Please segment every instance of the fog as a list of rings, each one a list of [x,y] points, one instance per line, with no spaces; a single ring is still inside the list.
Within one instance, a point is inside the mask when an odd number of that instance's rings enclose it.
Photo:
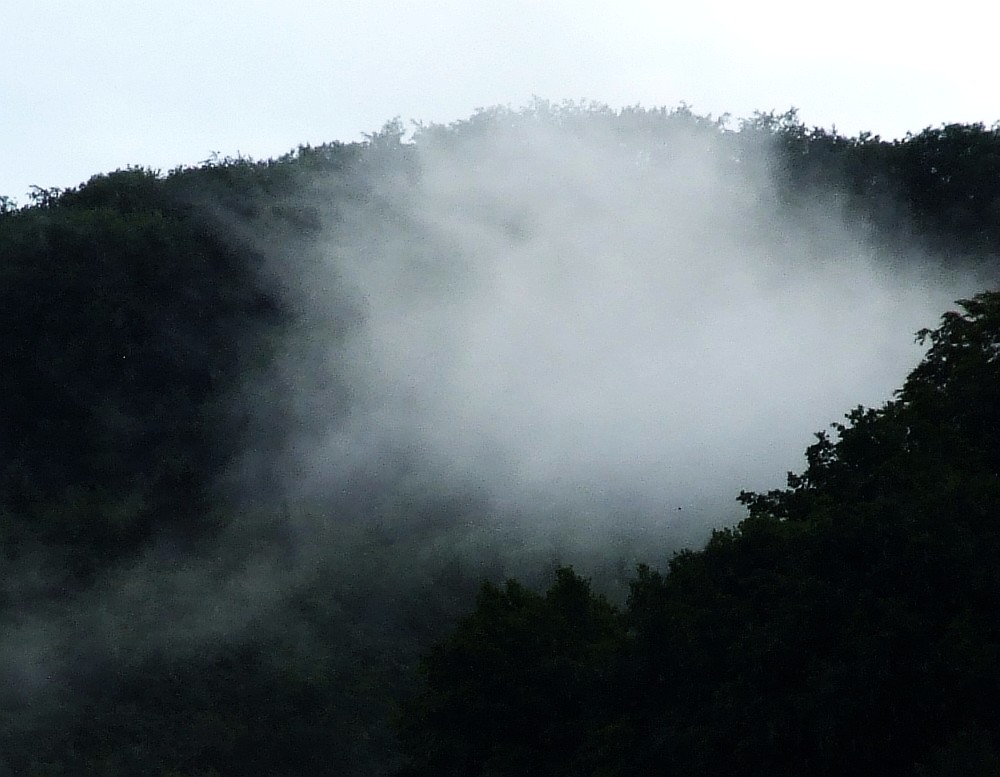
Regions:
[[[935,322],[954,299],[977,291],[973,278],[942,277],[917,246],[876,246],[864,225],[840,207],[834,191],[789,204],[774,185],[772,151],[764,141],[689,116],[540,110],[486,112],[449,128],[427,125],[401,144],[394,126],[374,136],[347,180],[303,175],[301,204],[314,208],[323,227],[300,259],[260,236],[270,278],[297,319],[276,348],[280,357],[265,374],[248,376],[236,403],[252,416],[244,450],[218,489],[240,511],[208,546],[186,555],[161,542],[68,600],[13,615],[1,643],[5,697],[40,712],[65,707],[89,678],[135,670],[153,655],[195,656],[268,630],[293,633],[303,625],[282,603],[319,579],[328,587],[329,617],[344,622],[345,641],[410,644],[401,600],[433,589],[435,575],[454,562],[471,579],[517,574],[541,581],[554,563],[572,563],[620,591],[636,560],[663,565],[675,549],[703,542],[712,530],[741,520],[738,492],[783,487],[788,470],[801,470],[811,436],[859,404],[876,406],[889,399],[921,356],[912,333]],[[25,558],[3,585],[51,587],[59,560]],[[235,234],[254,234],[232,214],[219,213]]]
[[[772,184],[770,147],[694,121],[663,122],[654,130],[640,122],[525,111],[483,115],[451,128],[422,128],[410,150],[413,174],[387,173],[374,166],[370,201],[346,207],[332,199],[324,210],[330,223],[320,262],[288,286],[312,320],[325,321],[343,293],[360,302],[360,320],[343,339],[319,325],[289,349],[288,390],[301,393],[309,434],[296,441],[286,483],[293,493],[317,495],[335,489],[347,472],[376,468],[403,451],[432,482],[473,491],[520,529],[566,539],[576,535],[594,550],[630,523],[679,544],[703,539],[711,528],[734,523],[743,515],[734,500],[740,490],[782,487],[787,470],[801,470],[811,435],[859,404],[876,406],[888,399],[921,355],[911,336],[972,288],[970,280],[937,278],[914,246],[907,264],[894,263],[823,191],[812,202],[783,205]],[[347,379],[352,403],[346,417],[325,412],[301,377],[305,352]]]

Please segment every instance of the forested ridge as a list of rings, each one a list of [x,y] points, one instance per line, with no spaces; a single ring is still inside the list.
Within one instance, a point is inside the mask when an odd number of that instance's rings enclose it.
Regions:
[[[947,775],[1000,773],[1000,548],[995,520],[1000,514],[1000,298],[989,290],[1000,270],[1000,128],[950,124],[891,141],[802,126],[794,114],[760,114],[735,125],[688,111],[539,105],[525,111],[489,110],[449,126],[420,126],[411,141],[397,121],[359,143],[303,147],[275,160],[219,159],[165,173],[137,168],[102,174],[70,190],[37,189],[26,205],[0,199],[0,505],[2,561],[0,657],[6,686],[0,694],[0,772],[19,775],[409,775],[856,774]],[[932,278],[971,273],[983,288],[919,335],[929,348],[890,403],[854,410],[807,448],[806,467],[779,490],[739,495],[747,516],[737,526],[717,529],[703,548],[647,547],[639,569],[621,569],[610,548],[590,559],[532,558],[527,542],[512,535],[494,547],[450,546],[457,527],[475,522],[486,509],[479,494],[415,478],[407,455],[352,474],[331,493],[303,497],[284,485],[293,454],[316,433],[313,408],[292,390],[298,360],[327,416],[349,417],[355,401],[347,358],[317,367],[311,349],[332,350],[366,319],[366,304],[333,274],[304,296],[287,292],[292,278],[336,255],[340,262],[367,261],[375,238],[351,232],[358,211],[411,230],[416,274],[439,249],[397,205],[423,175],[418,149],[469,149],[490,132],[541,122],[563,132],[621,133],[637,166],[672,165],[687,146],[668,142],[680,126],[688,143],[710,138],[720,166],[744,166],[768,148],[771,208],[791,224],[817,201],[859,226],[890,273],[919,260]],[[311,555],[321,542],[344,552]],[[323,539],[302,533],[319,524]]]

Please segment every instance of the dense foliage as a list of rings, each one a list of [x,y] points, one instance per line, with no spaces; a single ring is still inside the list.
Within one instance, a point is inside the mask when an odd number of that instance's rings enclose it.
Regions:
[[[421,175],[415,155],[395,122],[363,143],[304,148],[275,161],[223,159],[166,174],[134,168],[98,176],[67,192],[39,189],[24,208],[0,196],[0,564],[0,662],[18,667],[0,693],[0,775],[215,775],[387,774],[401,765],[406,774],[835,774],[875,772],[933,775],[998,773],[1000,639],[997,534],[1000,298],[980,295],[924,335],[931,350],[892,403],[877,410],[859,409],[809,449],[808,468],[779,492],[743,495],[749,518],[698,550],[677,554],[663,572],[641,566],[626,604],[616,607],[566,567],[544,595],[505,577],[504,565],[484,551],[473,564],[420,541],[420,532],[465,523],[476,510],[475,497],[411,484],[406,467],[364,478],[318,505],[290,505],[267,461],[308,424],[275,365],[289,339],[317,322],[282,292],[283,278],[332,249],[322,242],[358,209],[395,219],[390,194]],[[648,138],[641,158],[658,165],[675,152],[664,140],[681,125],[692,136],[722,139],[732,165],[745,149],[776,144],[775,190],[789,219],[807,199],[829,200],[870,230],[892,264],[920,244],[955,267],[978,266],[986,279],[995,278],[1000,254],[1000,129],[954,124],[891,142],[803,127],[793,115],[758,115],[737,128],[687,112],[540,106],[525,111],[488,110],[454,126],[418,128],[415,143],[458,147],[501,126],[542,121]],[[157,587],[159,570],[211,569],[199,586],[225,585],[231,571],[253,567],[257,546],[278,547],[308,510],[336,513],[335,543],[361,549],[378,578],[361,590],[348,564],[295,575],[281,601],[269,601],[222,637],[185,642],[170,592]],[[121,630],[122,647],[96,644],[106,593],[137,569],[146,571],[141,628],[160,622],[172,641]],[[364,313],[334,287],[323,330],[339,337]],[[324,399],[347,413],[351,394],[336,374],[324,376]],[[254,488],[232,489],[228,474],[247,463],[253,446]],[[395,515],[406,536],[365,521],[373,513]],[[267,418],[255,413],[248,385],[267,395]],[[345,239],[340,252],[364,260],[365,245]],[[229,537],[227,556],[216,558],[218,536]]]
[[[1000,766],[1000,675],[997,671],[1000,630],[1000,458],[1000,294],[988,293],[962,303],[964,311],[948,313],[939,329],[922,333],[931,349],[892,402],[877,410],[858,409],[808,449],[808,469],[789,478],[789,488],[765,494],[743,493],[750,515],[734,529],[717,531],[704,549],[676,554],[665,574],[641,567],[625,609],[615,610],[567,568],[544,597],[526,592],[515,583],[484,587],[474,612],[424,659],[425,686],[404,720],[412,774],[697,774],[702,775],[995,774]]]

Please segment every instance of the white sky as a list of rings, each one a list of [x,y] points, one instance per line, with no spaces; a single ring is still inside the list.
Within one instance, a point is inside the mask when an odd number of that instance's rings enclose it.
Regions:
[[[270,158],[304,143],[359,139],[391,118],[449,121],[469,116],[478,106],[525,104],[534,95],[555,101],[586,98],[613,105],[674,106],[684,100],[698,113],[749,115],[755,110],[799,108],[802,121],[854,134],[865,129],[889,138],[950,122],[1000,120],[999,60],[993,52],[1000,7],[980,0],[954,0],[946,4],[861,0],[820,4],[781,0],[589,1],[465,0],[170,0],[0,0],[0,192],[23,200],[29,185],[70,187],[96,174],[134,163],[164,170],[205,160],[213,152]]]

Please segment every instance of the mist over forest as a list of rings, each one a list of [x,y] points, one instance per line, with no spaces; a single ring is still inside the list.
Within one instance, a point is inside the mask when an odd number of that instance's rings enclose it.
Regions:
[[[950,124],[891,141],[803,126],[794,113],[714,118],[689,111],[538,102],[522,109],[492,108],[450,125],[388,123],[359,143],[301,147],[278,159],[213,158],[193,168],[104,172],[69,190],[37,188],[26,205],[0,196],[0,362],[3,372],[0,487],[0,775],[272,775],[701,774],[993,773],[1000,760],[997,654],[997,384],[1000,129]]]

